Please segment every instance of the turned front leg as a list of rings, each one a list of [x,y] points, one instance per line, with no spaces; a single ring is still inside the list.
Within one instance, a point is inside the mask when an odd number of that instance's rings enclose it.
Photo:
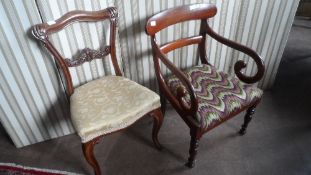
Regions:
[[[193,131],[193,129],[190,133],[191,137],[190,145],[189,154],[188,162],[186,164],[189,168],[193,168],[195,166],[197,151],[198,153],[198,149],[200,137],[198,135],[197,131]]]
[[[244,118],[244,122],[239,132],[240,135],[244,135],[246,132],[246,130],[250,121],[252,120],[252,117],[255,112],[255,110],[256,106],[253,106],[249,108],[248,109]]]

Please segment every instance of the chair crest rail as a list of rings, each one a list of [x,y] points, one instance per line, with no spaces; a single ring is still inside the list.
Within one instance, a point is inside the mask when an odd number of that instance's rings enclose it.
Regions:
[[[211,4],[190,4],[192,5],[188,5],[172,8],[159,13],[150,18],[147,22],[146,28],[146,32],[150,35],[153,35],[163,29],[171,25],[182,22],[190,20],[206,19],[215,16],[217,12],[217,9],[215,5]],[[174,16],[174,18],[167,18],[167,16]]]
[[[95,11],[87,11],[77,10],[69,12],[64,15],[58,19],[54,21],[47,22],[42,24],[39,25],[46,34],[51,34],[59,31],[71,24],[77,22],[94,22],[102,20],[110,19],[114,19],[118,17],[118,13],[116,8],[114,7],[110,7],[108,8],[103,10]]]

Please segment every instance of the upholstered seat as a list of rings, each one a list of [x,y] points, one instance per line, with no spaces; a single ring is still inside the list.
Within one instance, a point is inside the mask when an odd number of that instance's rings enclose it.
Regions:
[[[223,72],[217,71],[212,65],[202,64],[204,65],[195,66],[189,69],[184,71],[185,74],[191,83],[194,88],[194,92],[197,96],[198,102],[197,120],[201,122],[201,128],[207,130],[212,127],[219,122],[221,122],[227,118],[230,114],[240,110],[244,107],[260,99],[263,93],[260,89],[248,84],[245,84],[236,78],[229,76]],[[177,88],[181,86],[185,88],[181,83],[181,81],[175,76],[169,76],[166,81],[169,87],[172,92],[176,95]],[[189,94],[187,94],[185,100],[190,102]]]
[[[75,89],[75,90],[70,99],[70,108],[72,120],[75,128],[78,134],[81,138],[83,142],[87,142],[98,136],[116,131],[127,127],[149,112],[160,107],[160,99],[158,95],[152,91],[124,77],[118,76],[107,76],[100,79],[92,81]]]

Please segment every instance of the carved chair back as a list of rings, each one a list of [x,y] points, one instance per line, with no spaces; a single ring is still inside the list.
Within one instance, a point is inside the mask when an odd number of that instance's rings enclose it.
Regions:
[[[69,67],[73,67],[78,66],[86,62],[89,62],[95,59],[104,59],[107,55],[111,55],[112,62],[116,75],[123,76],[117,60],[116,55],[115,41],[116,37],[117,23],[118,13],[116,7],[110,7],[99,11],[82,11],[78,10],[69,12],[52,23],[54,24],[46,23],[38,24],[34,26],[31,31],[33,36],[38,40],[42,42],[43,44],[49,51],[53,56],[57,64],[61,69],[64,74],[66,81],[67,92],[68,96],[72,95],[74,91],[73,83],[69,69]],[[55,47],[51,41],[50,43],[49,35],[60,31],[66,27],[76,22],[94,22],[101,21],[104,20],[110,20],[110,38],[109,45],[100,50],[93,50],[88,48],[82,49],[78,55],[71,59],[65,58],[60,53]]]

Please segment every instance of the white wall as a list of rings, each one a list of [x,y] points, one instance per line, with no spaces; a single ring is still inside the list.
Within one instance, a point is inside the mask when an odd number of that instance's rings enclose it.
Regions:
[[[187,0],[176,0],[172,1],[162,0],[70,0],[66,1],[44,0],[13,0],[9,1],[1,0],[0,7],[0,68],[0,88],[0,120],[14,143],[18,147],[69,134],[74,132],[69,115],[67,99],[64,98],[64,88],[61,83],[54,63],[44,49],[31,39],[27,33],[30,27],[35,24],[52,20],[57,18],[69,11],[75,9],[96,10],[115,5],[119,10],[120,17],[119,22],[119,40],[117,53],[126,76],[152,89],[156,89],[150,43],[149,39],[145,33],[144,28],[147,17],[162,10],[179,5],[201,2],[215,3],[219,9],[215,18],[209,21],[211,25],[219,34],[247,45],[260,53],[264,59],[267,70],[263,80],[259,83],[259,87],[266,88],[272,87],[299,0],[288,1],[276,0]],[[100,24],[89,25],[83,24],[78,24],[68,28],[58,35],[53,36],[52,40],[66,57],[71,57],[80,49],[86,47],[97,48],[106,42],[109,31],[104,31]],[[211,63],[221,70],[232,73],[232,64],[238,59],[245,59],[249,64],[245,73],[252,74],[256,70],[254,64],[244,55],[234,51],[208,38],[208,54]],[[79,85],[103,75],[111,74],[113,70],[110,61],[107,59],[103,61],[98,60],[77,68],[72,69],[74,85]],[[192,35],[198,31],[199,22],[192,22],[174,26],[163,32],[158,36],[158,40],[162,43],[175,39],[181,36]],[[191,46],[169,54],[174,63],[182,67],[188,67],[197,63],[197,54],[194,47]]]

